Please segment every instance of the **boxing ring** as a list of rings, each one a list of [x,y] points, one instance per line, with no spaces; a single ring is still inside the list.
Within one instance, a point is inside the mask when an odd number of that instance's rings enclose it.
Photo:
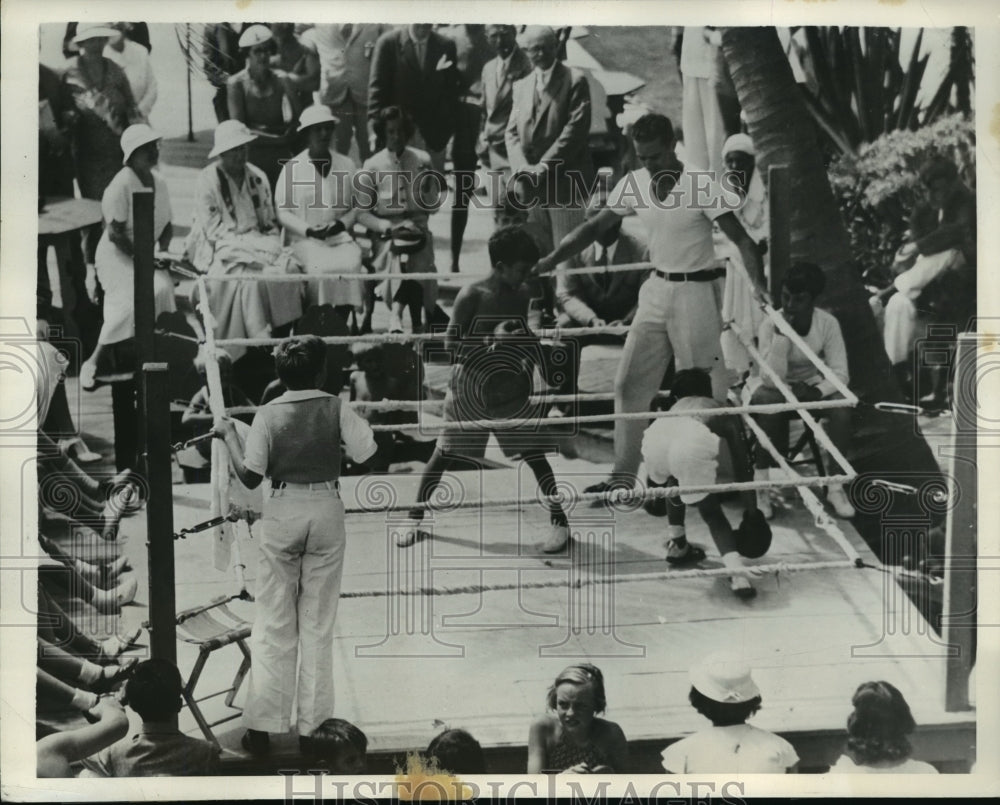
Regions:
[[[792,665],[787,644],[815,643],[814,635],[840,636],[857,664],[856,646],[869,653],[861,667],[914,653],[927,634],[901,636],[892,624],[920,618],[895,586],[896,569],[883,567],[855,533],[847,533],[825,510],[814,489],[830,483],[849,483],[858,476],[811,412],[861,404],[769,304],[764,313],[805,352],[844,398],[801,403],[762,361],[748,334],[727,323],[785,398],[785,403],[682,412],[662,411],[573,417],[573,425],[629,419],[726,414],[739,417],[779,465],[770,480],[668,488],[619,488],[588,494],[556,468],[558,495],[539,498],[532,479],[513,469],[450,472],[424,507],[432,539],[397,549],[394,540],[416,498],[415,476],[380,474],[341,479],[347,512],[348,551],[338,626],[338,709],[364,726],[377,752],[422,745],[429,717],[477,730],[481,742],[499,747],[521,744],[533,706],[516,718],[494,704],[478,714],[454,706],[476,698],[464,681],[467,664],[482,665],[473,655],[486,650],[488,678],[525,686],[524,701],[539,700],[549,677],[572,657],[585,656],[628,677],[652,674],[684,689],[682,670],[718,643],[766,646],[783,657],[761,672],[780,681]],[[211,651],[236,643],[241,652],[219,652],[218,668],[234,684],[208,698],[224,695],[222,718],[212,722],[195,706],[190,709],[205,736],[235,750],[237,730],[215,736],[212,728],[239,716],[238,693],[250,659],[245,642],[252,624],[253,508],[229,471],[225,445],[213,440],[207,519],[192,511],[175,538],[209,531],[211,540],[186,539],[185,551],[196,550],[200,575],[209,564],[235,578],[235,590],[205,602],[204,585],[178,619],[181,640],[197,647],[195,683]],[[739,602],[725,589],[724,578],[738,573],[711,554],[697,568],[664,570],[660,546],[665,520],[652,520],[641,512],[644,501],[693,492],[728,492],[782,488],[797,488],[805,506],[772,523],[773,550],[742,570],[763,592],[753,603]],[[838,467],[830,476],[799,475],[756,424],[751,415],[795,411]],[[224,407],[215,348],[274,346],[281,338],[217,339],[207,283],[218,281],[307,281],[316,275],[197,277],[210,403],[214,419],[257,409]],[[429,694],[409,718],[373,711],[365,702],[381,699],[371,685],[405,676],[414,664],[424,669],[419,679],[447,679],[451,703]],[[374,430],[438,432],[451,428],[519,428],[537,420],[424,421],[441,400],[344,403],[376,411],[416,411],[422,422],[373,426]],[[629,738],[662,734],[664,727],[651,725],[651,713],[669,714],[675,732],[692,722],[685,702],[670,701],[658,708],[629,702],[628,692],[617,719],[633,720]],[[542,555],[530,535],[551,499],[568,512],[572,537],[568,552]],[[787,731],[804,729],[805,690],[772,710],[775,721],[760,725]],[[325,344],[412,343],[442,338],[439,333],[323,337]],[[600,332],[626,334],[624,325],[593,328],[552,328],[535,334],[549,340]],[[849,668],[812,644],[809,665],[846,679]],[[611,394],[541,395],[530,398],[535,403],[608,400]],[[838,720],[846,691],[834,702],[807,707],[832,725]],[[783,619],[775,642],[775,611],[797,608],[815,619],[806,629],[800,616]],[[482,274],[407,274],[407,279],[475,280]],[[689,540],[709,542],[699,518],[688,518]],[[883,492],[916,493],[913,488],[882,481]],[[718,625],[711,635],[698,635],[696,626],[706,618]],[[611,271],[650,269],[649,263],[611,267]],[[541,670],[525,672],[525,661],[534,655]],[[372,274],[337,275],[344,280],[372,280]],[[351,667],[378,658],[357,674]],[[580,273],[606,270],[599,268],[569,269]],[[897,643],[887,655],[877,647]]]

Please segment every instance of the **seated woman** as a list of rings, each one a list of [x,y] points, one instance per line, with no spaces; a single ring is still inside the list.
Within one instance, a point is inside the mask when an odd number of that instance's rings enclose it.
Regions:
[[[201,171],[197,180],[194,218],[186,246],[187,256],[196,268],[210,276],[254,273],[279,274],[297,270],[282,252],[271,191],[266,177],[258,167],[248,164],[248,146],[256,137],[242,122],[229,119],[216,128],[210,159],[220,157]],[[303,285],[295,282],[209,281],[208,286],[209,302],[217,323],[216,338],[251,337],[286,334],[303,313]],[[230,350],[234,361],[240,357],[235,348]]]
[[[314,105],[303,111],[298,131],[307,133],[308,147],[283,166],[275,190],[278,221],[285,228],[286,239],[292,243],[293,254],[306,273],[359,273],[362,267],[361,252],[350,234],[358,213],[353,207],[354,197],[353,181],[357,168],[351,159],[332,150],[330,144],[338,120],[325,105]],[[310,280],[306,292],[307,304],[331,304],[347,322],[352,312],[363,313],[362,287],[359,279]]]
[[[154,236],[161,250],[167,250],[172,237],[171,208],[166,183],[152,172],[159,159],[158,141],[163,138],[146,124],[135,124],[126,129],[121,138],[124,165],[105,190],[102,201],[102,211],[106,227],[97,246],[95,260],[97,276],[104,290],[103,324],[96,347],[90,357],[80,367],[80,386],[89,392],[96,388],[96,375],[101,359],[112,345],[135,337],[134,292],[133,193],[144,189],[153,190]],[[167,271],[155,270],[153,280],[156,315],[175,310],[174,287]]]
[[[793,264],[783,279],[781,295],[782,308],[779,312],[801,338],[844,385],[849,383],[847,354],[839,323],[833,315],[814,306],[825,285],[825,275],[816,264],[802,262]],[[763,359],[788,386],[799,401],[807,402],[842,398],[831,382],[824,377],[812,362],[771,320],[767,318],[759,330],[759,350]],[[851,408],[845,407],[824,411],[826,430],[834,446],[845,453],[850,444]],[[790,413],[755,415],[755,419],[782,455],[788,452]],[[752,405],[787,402],[770,375],[762,371],[759,376],[752,376],[748,383]],[[855,512],[840,484],[829,484],[826,498],[839,517],[852,518]],[[767,450],[757,449],[755,480],[770,480],[770,468],[777,466]],[[774,514],[767,490],[758,490],[758,507],[768,519]]]
[[[976,195],[963,182],[954,163],[937,156],[920,171],[920,180],[927,193],[929,203],[914,210],[910,223],[911,242],[900,250],[899,257],[912,259],[912,266],[897,275],[891,285],[876,295],[879,302],[889,297],[884,306],[884,344],[896,378],[906,398],[915,397],[911,355],[922,334],[934,350],[949,350],[954,340],[947,328],[926,328],[930,324],[948,324],[960,332],[967,329],[975,313],[977,250]],[[940,408],[947,404],[947,372],[943,366],[935,366],[932,371],[933,386],[930,394],[919,400],[922,406]]]
[[[562,671],[548,691],[546,703],[550,713],[533,722],[529,733],[527,773],[531,774],[550,773],[630,773],[627,739],[617,723],[598,717],[607,707],[602,673],[596,666],[585,663],[570,666]]]
[[[363,196],[358,221],[370,230],[382,235],[400,231],[424,238],[424,245],[417,253],[409,254],[403,272],[435,272],[433,237],[428,227],[428,216],[441,206],[440,183],[431,178],[424,180],[420,174],[430,177],[431,163],[428,155],[407,145],[415,130],[413,121],[401,107],[391,106],[380,110],[374,121],[376,136],[387,146],[364,162],[358,186]],[[382,298],[391,305],[390,332],[402,332],[401,318],[404,307],[410,308],[413,332],[422,332],[421,307],[429,324],[437,302],[438,288],[436,280],[404,281],[394,290],[388,280]],[[389,241],[383,241],[381,250],[375,257],[376,270],[387,271],[393,258]]]
[[[271,60],[277,49],[272,33],[265,25],[256,24],[248,27],[240,36],[239,46],[246,60],[246,68],[227,79],[227,100],[230,119],[245,123],[257,136],[250,148],[249,161],[265,173],[270,187],[274,187],[284,161],[294,154],[294,122],[300,113],[299,96],[283,71],[277,72],[272,68]]]
[[[910,757],[912,749],[907,736],[914,730],[916,725],[908,705],[900,691],[887,681],[865,682],[857,688],[852,699],[854,709],[847,720],[847,751],[830,769],[830,773],[903,773],[936,774],[937,770],[926,762],[915,760]]]

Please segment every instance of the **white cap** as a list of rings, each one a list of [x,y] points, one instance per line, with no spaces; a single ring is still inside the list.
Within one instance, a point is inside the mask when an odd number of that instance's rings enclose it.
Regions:
[[[300,132],[308,127],[325,123],[335,124],[339,123],[339,119],[331,113],[330,109],[325,104],[315,104],[306,108],[300,115],[298,130]]]
[[[131,155],[139,148],[151,142],[155,142],[162,139],[162,135],[158,134],[147,124],[140,123],[134,124],[125,129],[121,137],[120,142],[123,153],[122,165],[126,165]]]
[[[752,678],[749,666],[740,659],[731,654],[717,653],[707,657],[690,670],[690,680],[693,687],[708,698],[721,703],[733,704],[746,702],[760,696],[760,691]]]
[[[738,133],[729,137],[724,143],[722,153],[723,158],[728,154],[732,152],[740,152],[745,153],[751,156],[755,156],[755,148],[752,140],[746,133]]]
[[[256,137],[245,124],[237,120],[228,120],[219,124],[214,133],[214,145],[207,158],[211,159],[225,152],[254,141]]]
[[[80,23],[77,29],[77,32],[73,39],[73,43],[77,44],[88,39],[99,38],[116,38],[121,32],[117,29],[113,27],[111,23]]]
[[[266,26],[261,24],[253,24],[241,34],[238,44],[240,48],[250,48],[271,40],[273,37],[271,30]]]

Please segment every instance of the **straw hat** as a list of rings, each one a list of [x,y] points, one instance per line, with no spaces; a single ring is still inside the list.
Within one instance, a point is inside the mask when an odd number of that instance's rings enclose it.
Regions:
[[[337,125],[340,122],[338,118],[332,114],[329,108],[323,104],[315,104],[306,108],[300,115],[298,130],[300,132],[309,127],[326,123]]]
[[[139,148],[149,143],[161,140],[163,136],[155,132],[149,125],[140,123],[141,124],[134,124],[125,129],[121,137],[120,142],[123,153],[122,165],[126,165],[131,155]]]
[[[238,44],[240,48],[251,48],[271,40],[273,37],[271,30],[266,26],[261,24],[253,24],[241,34]]]
[[[89,39],[98,38],[116,38],[121,32],[113,27],[111,23],[82,23],[77,27],[77,32],[72,41],[76,44]]]
[[[718,652],[708,657],[690,670],[690,680],[693,687],[708,698],[721,703],[734,704],[746,702],[760,696],[760,691],[752,678],[749,666],[733,655]]]
[[[207,158],[211,159],[225,152],[254,141],[256,137],[245,124],[237,120],[228,120],[219,124],[214,133],[214,145]]]

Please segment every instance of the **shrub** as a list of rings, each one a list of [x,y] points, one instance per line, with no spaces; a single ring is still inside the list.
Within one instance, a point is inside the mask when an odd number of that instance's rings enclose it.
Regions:
[[[881,136],[871,143],[862,145],[857,156],[844,155],[834,160],[829,167],[830,182],[850,237],[855,260],[862,270],[888,269],[908,227],[909,216],[917,205],[928,201],[918,178],[919,170],[931,156],[939,155],[953,160],[967,185],[975,190],[975,143],[974,122],[956,113],[915,131],[898,130]]]

